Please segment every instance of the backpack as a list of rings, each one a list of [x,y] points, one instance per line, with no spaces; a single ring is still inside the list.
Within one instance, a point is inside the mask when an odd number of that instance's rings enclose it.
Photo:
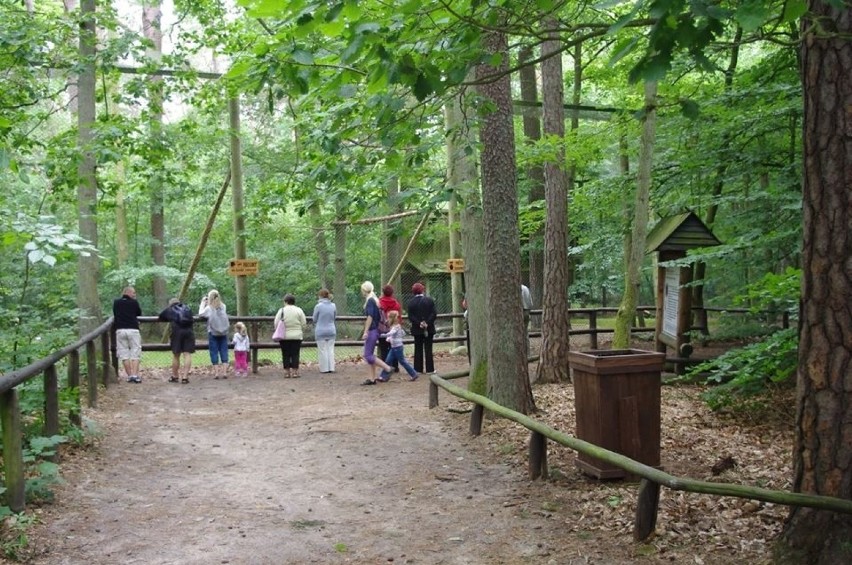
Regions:
[[[211,334],[218,336],[227,335],[230,328],[230,322],[223,308],[214,308],[210,307],[208,311],[208,323]]]
[[[174,306],[174,319],[178,326],[183,327],[192,327],[193,325],[194,319],[192,310],[184,304],[180,303],[176,303]]]
[[[390,329],[388,322],[387,316],[387,312],[383,309],[379,308],[380,314],[378,324],[378,331],[381,333],[387,333]]]

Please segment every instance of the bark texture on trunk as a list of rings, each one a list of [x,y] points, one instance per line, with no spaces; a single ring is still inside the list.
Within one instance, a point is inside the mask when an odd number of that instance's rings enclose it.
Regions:
[[[161,174],[162,166],[162,157],[157,157],[152,160],[150,176],[148,183],[150,198],[151,259],[153,265],[162,267],[166,265],[165,254],[165,220],[164,216],[165,190]],[[157,149],[156,155],[163,155],[163,101],[164,95],[163,80],[161,76],[151,75],[148,79],[149,111],[149,132],[152,147]],[[148,57],[155,61],[159,60],[162,55],[161,9],[159,0],[143,4],[142,11],[143,34],[152,44],[147,53]],[[168,299],[168,291],[165,278],[155,274],[152,281],[153,302],[160,307],[164,307]]]
[[[528,143],[534,144],[541,139],[541,113],[538,108],[533,106],[538,100],[536,73],[536,65],[530,64],[522,67],[519,72],[521,99],[525,102],[522,121],[524,135]],[[540,308],[542,304],[544,284],[544,226],[529,235],[529,286],[534,308]],[[542,201],[545,197],[544,180],[544,168],[540,165],[534,164],[526,169],[527,181],[529,185],[529,195],[528,199],[530,203]],[[518,58],[520,62],[531,60],[533,56],[532,48],[524,47],[519,52]]]
[[[568,181],[565,169],[565,149],[559,149],[554,159],[545,163],[546,220],[544,250],[544,286],[542,316],[542,341],[540,362],[538,366],[538,380],[544,383],[555,383],[569,380],[568,359],[570,338],[569,333],[568,288],[568,256],[567,213]],[[542,62],[542,85],[544,134],[564,140],[565,130],[563,72],[558,39],[553,38],[543,42],[542,55],[552,55]],[[547,21],[546,26],[555,27],[556,21]]]
[[[488,323],[488,395],[495,402],[525,414],[533,410],[534,404],[528,374],[522,306],[520,298],[520,247],[518,235],[518,203],[511,91],[508,73],[508,46],[505,34],[493,32],[486,35],[485,44],[489,52],[503,55],[499,67],[481,63],[476,70],[479,93],[493,106],[482,119],[480,129],[482,177],[483,217],[485,231],[487,286],[486,309],[490,320],[501,320],[501,323]]]
[[[852,40],[852,6],[838,8],[825,1],[813,0],[802,22],[803,40],[801,49],[804,110],[803,262],[797,395],[797,417],[793,489],[800,492],[833,496],[848,499],[852,498]],[[777,554],[780,560],[821,564],[852,562],[852,516],[794,507],[791,511]]]

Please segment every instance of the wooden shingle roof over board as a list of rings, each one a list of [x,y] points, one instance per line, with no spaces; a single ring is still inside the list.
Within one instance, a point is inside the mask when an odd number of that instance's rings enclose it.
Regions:
[[[692,211],[664,218],[657,223],[648,234],[646,245],[646,253],[658,251],[684,251],[690,249],[720,245],[721,243],[698,217]]]

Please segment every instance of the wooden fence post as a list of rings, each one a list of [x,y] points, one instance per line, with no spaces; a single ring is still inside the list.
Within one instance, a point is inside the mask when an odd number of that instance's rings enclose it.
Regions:
[[[101,361],[102,365],[101,370],[101,380],[105,388],[109,387],[110,365],[109,336],[109,332],[104,332],[101,336]],[[115,382],[117,383],[117,377]]]
[[[640,483],[634,527],[634,541],[642,541],[648,538],[653,532],[655,528],[658,513],[660,484],[643,478]]]
[[[434,408],[438,406],[438,386],[434,383],[430,381],[429,390],[429,407],[430,409]]]
[[[531,431],[529,450],[529,476],[531,480],[548,477],[547,456],[547,438],[542,434],[535,431]]]
[[[21,418],[17,390],[13,388],[0,395],[0,422],[2,422],[3,453],[6,493],[6,503],[13,512],[22,512],[25,508],[25,472],[23,459]]]
[[[75,349],[68,355],[67,383],[68,387],[77,390],[77,394],[75,400],[76,405],[71,410],[69,417],[72,424],[79,427],[82,423],[81,416],[81,409],[79,385],[80,385],[80,356],[79,351]]]
[[[258,370],[259,349],[255,347],[250,348],[251,354],[251,369],[253,374],[257,374]],[[250,322],[249,328],[251,344],[257,344],[259,333],[258,327],[259,323],[257,322]]]
[[[59,433],[59,411],[58,388],[58,382],[56,365],[52,365],[44,370],[44,420],[43,433],[46,437],[50,437]]]
[[[86,343],[86,355],[87,377],[88,399],[88,405],[91,409],[97,407],[98,386],[96,349],[93,341],[91,341]]]
[[[470,435],[475,436],[479,436],[481,433],[484,410],[483,406],[479,404],[475,404],[471,412],[469,431]]]
[[[589,312],[589,345],[590,349],[594,350],[598,349],[597,330],[597,310],[593,310]]]

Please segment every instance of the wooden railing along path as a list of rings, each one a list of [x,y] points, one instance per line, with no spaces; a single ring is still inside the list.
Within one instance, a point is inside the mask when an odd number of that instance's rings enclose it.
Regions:
[[[110,338],[113,319],[110,318],[100,326],[74,343],[34,363],[0,377],[0,422],[2,422],[3,458],[6,491],[4,497],[11,511],[18,512],[25,510],[25,491],[26,481],[23,452],[23,429],[17,387],[39,375],[43,375],[44,391],[44,416],[43,435],[49,437],[59,434],[60,428],[58,363],[67,357],[67,387],[80,388],[80,350],[84,348],[86,357],[87,395],[88,406],[95,407],[97,402],[99,376],[103,386],[108,386]],[[79,404],[69,416],[73,425],[81,425]],[[96,341],[100,341],[100,372],[98,368]]]
[[[485,409],[520,424],[530,430],[528,473],[531,480],[548,476],[547,461],[547,438],[585,455],[605,461],[641,478],[634,524],[634,539],[639,542],[646,539],[654,532],[658,512],[660,487],[664,486],[673,490],[749,499],[790,506],[809,507],[852,515],[852,500],[826,496],[812,495],[726,483],[711,482],[675,476],[557,430],[530,417],[500,405],[483,396],[473,393],[450,382],[452,380],[469,376],[468,369],[430,376],[429,408],[438,407],[438,387],[442,388],[451,394],[474,404],[470,420],[470,433],[475,436],[480,434]]]
[[[40,375],[43,379],[44,395],[43,434],[48,437],[56,435],[60,432],[59,382],[57,365],[67,360],[67,388],[81,388],[81,350],[85,350],[86,398],[88,407],[97,407],[98,385],[109,386],[118,373],[118,362],[115,356],[113,321],[111,317],[96,329],[73,343],[36,362],[0,377],[0,421],[2,425],[3,459],[5,475],[5,501],[11,510],[18,512],[25,510],[26,471],[24,461],[22,416],[16,387]],[[259,350],[276,349],[280,346],[271,340],[273,316],[231,316],[231,322],[242,321],[248,325],[252,342],[252,370],[257,371]],[[588,320],[588,327],[569,330],[570,335],[589,335],[589,349],[597,349],[598,335],[612,333],[611,329],[597,328],[598,315],[615,313],[616,308],[581,308],[569,310],[572,317],[582,317]],[[143,351],[170,351],[169,344],[159,343],[143,343]],[[464,342],[465,336],[436,336],[435,342]],[[77,408],[72,410],[69,416],[71,423],[80,426],[79,396]],[[339,346],[360,346],[364,342],[344,339],[336,341]],[[356,323],[364,320],[359,316],[340,316],[337,321]],[[438,316],[439,323],[458,318],[461,314],[443,314]],[[749,313],[744,309],[711,309],[717,311],[736,313]],[[635,327],[632,331],[636,333],[655,331],[652,327]],[[161,323],[154,317],[140,317],[141,323]],[[637,311],[654,312],[654,307],[640,306]],[[315,342],[307,340],[302,344],[306,347],[315,347]],[[788,324],[789,320],[785,313],[783,324]],[[539,336],[540,332],[530,332],[530,336]],[[198,340],[198,346],[205,345],[204,341]],[[203,319],[197,318],[195,323],[202,323]],[[533,317],[541,313],[534,310]],[[437,402],[437,388],[434,395]]]

